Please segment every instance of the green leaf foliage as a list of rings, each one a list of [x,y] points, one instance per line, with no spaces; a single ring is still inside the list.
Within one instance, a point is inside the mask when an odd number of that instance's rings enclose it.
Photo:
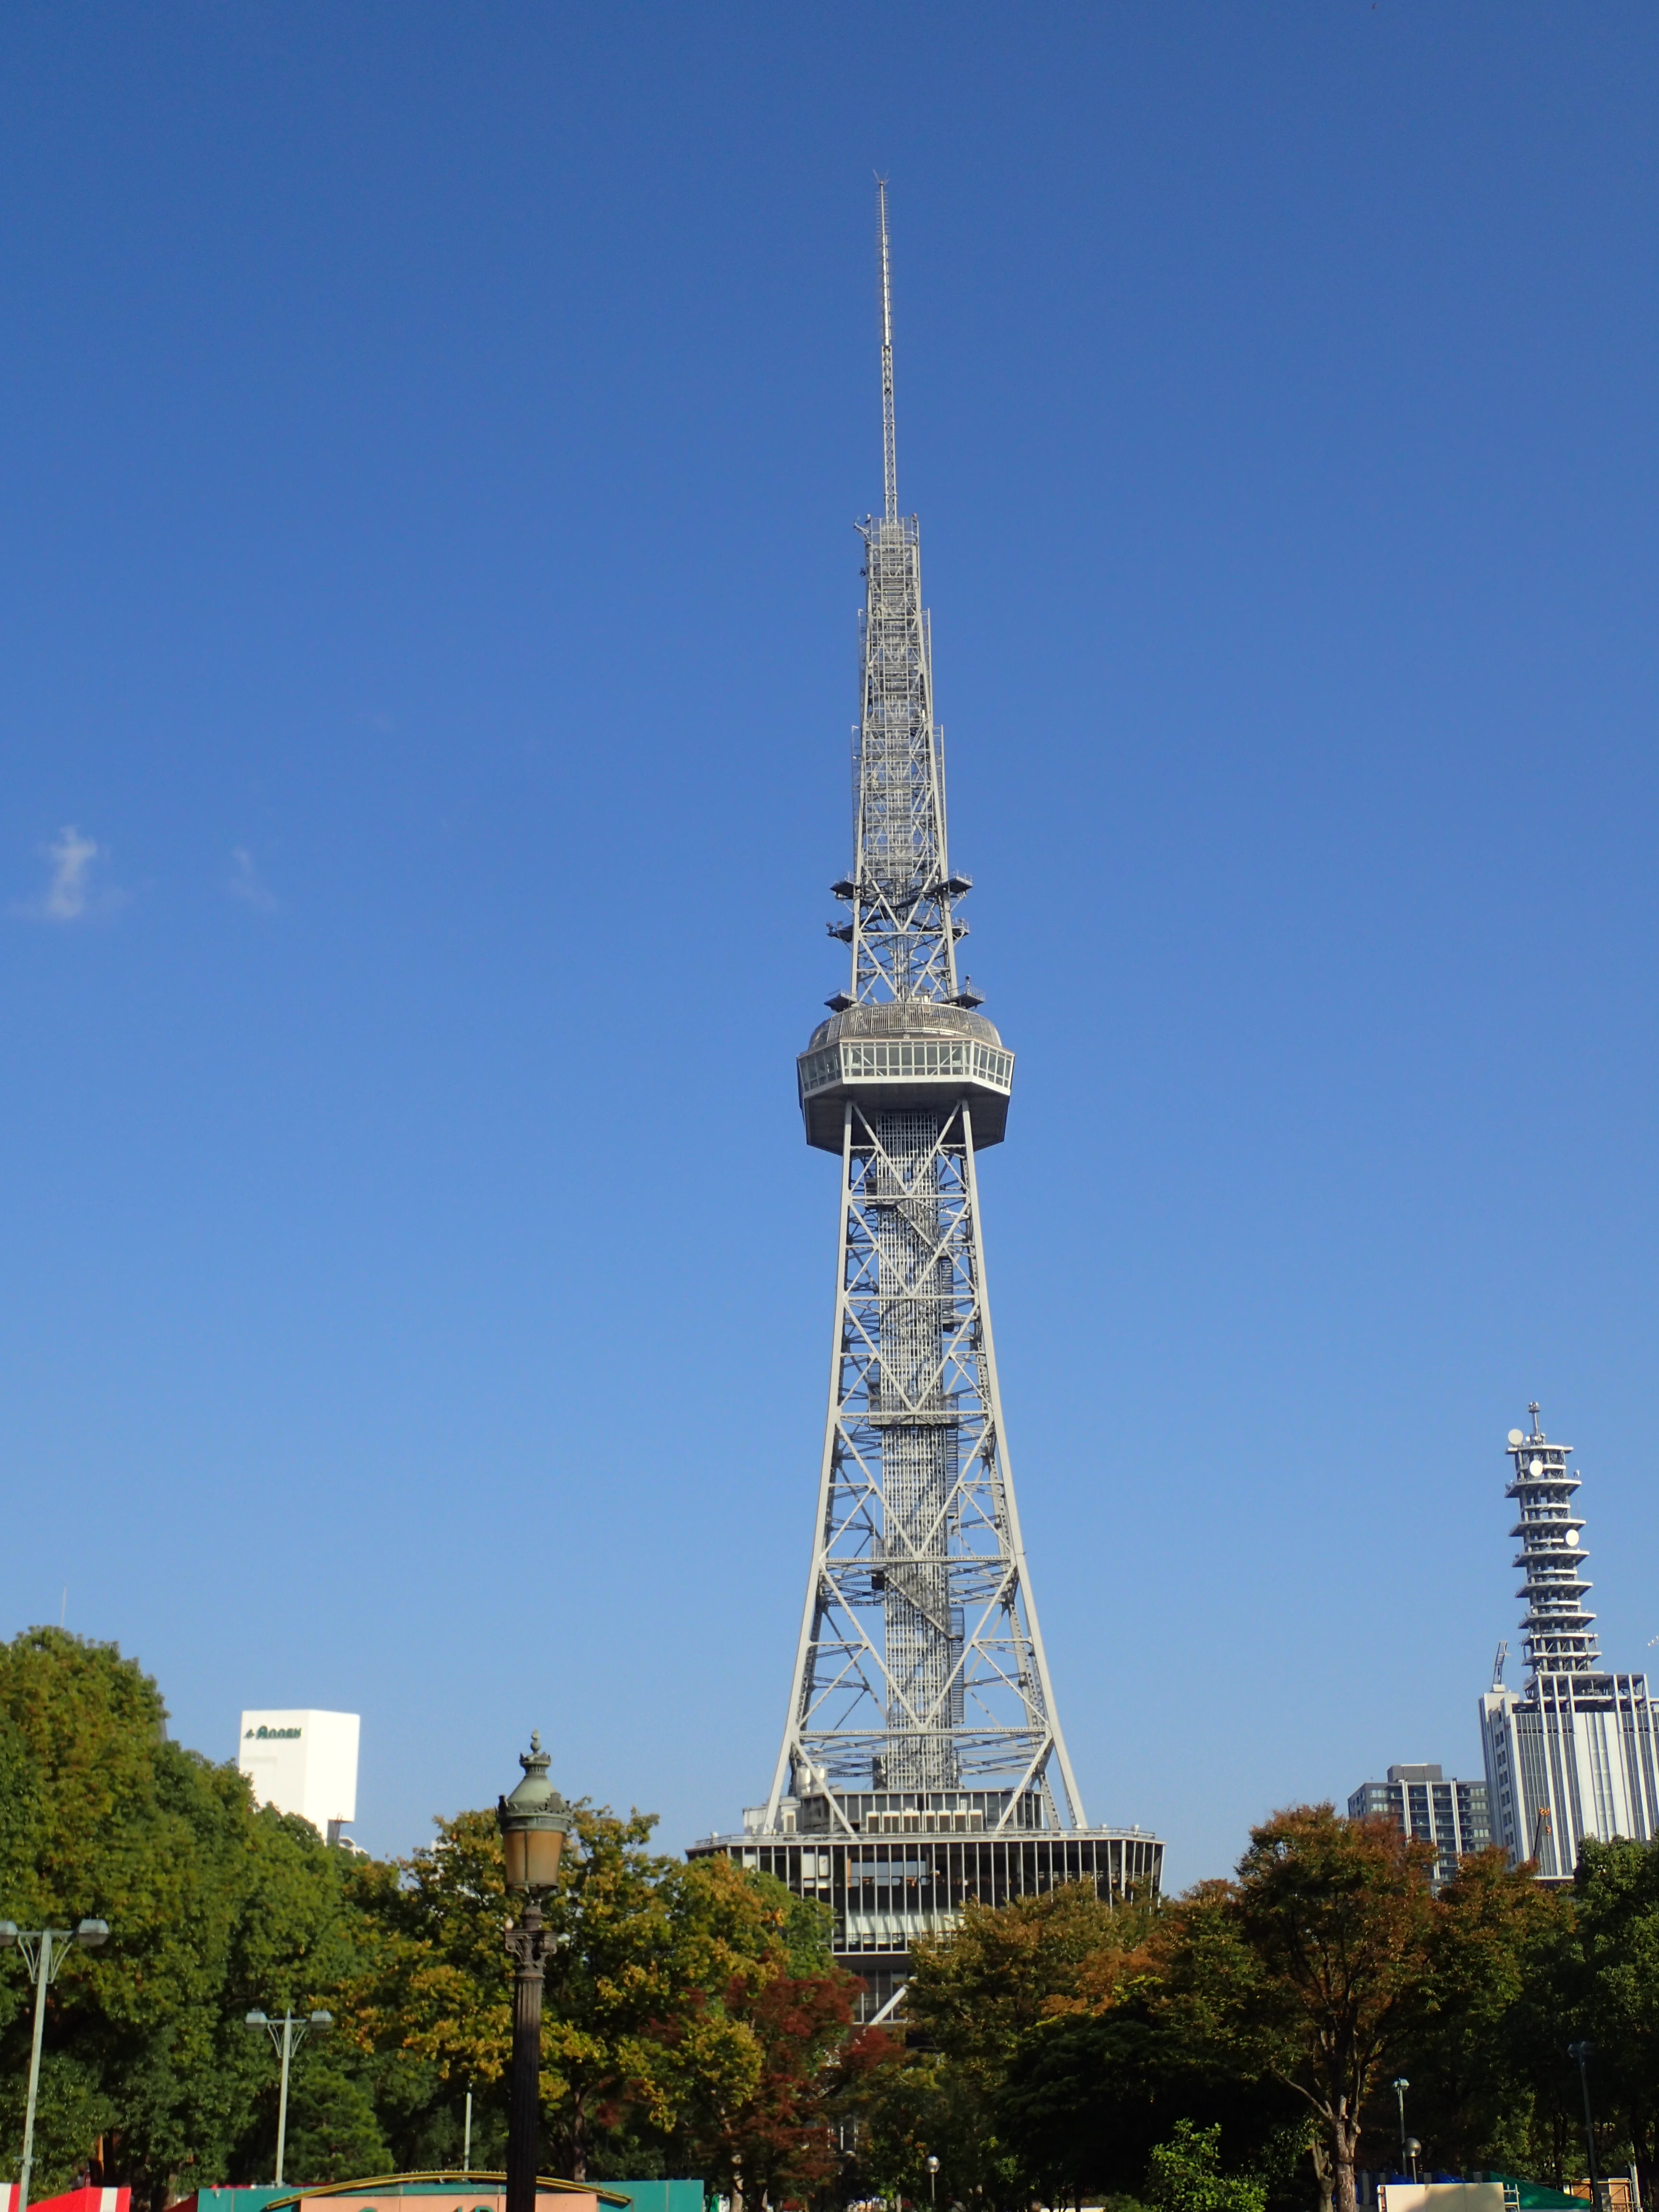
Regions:
[[[546,1977],[541,2093],[545,2165],[578,2177],[698,2173],[753,2211],[830,2207],[872,2194],[984,2212],[1085,2201],[1165,2212],[1306,2212],[1316,2197],[1345,2208],[1354,2168],[1394,2163],[1399,2122],[1391,2080],[1411,2081],[1409,2120],[1431,2169],[1514,2173],[1559,2186],[1585,2172],[1582,2103],[1568,2042],[1589,2040],[1602,2170],[1636,2161],[1650,2197],[1659,2172],[1659,1846],[1585,1844],[1571,1893],[1547,1889],[1488,1853],[1436,1895],[1419,1847],[1322,1806],[1291,1808],[1256,1829],[1235,1874],[1154,1910],[1109,1905],[1085,1885],[966,1912],[956,1930],[918,1947],[902,2025],[853,2031],[854,1981],[834,1963],[828,1910],[720,1858],[689,1863],[653,1850],[652,1817],[583,1805],[544,1914],[555,1940]],[[79,2175],[131,2186],[143,2212],[203,2184],[269,2179],[274,2165],[278,2062],[244,2014],[327,2008],[337,2026],[302,2043],[292,2074],[286,2177],[297,2184],[458,2163],[469,2088],[476,2167],[504,2163],[512,1984],[503,1933],[512,1914],[494,1814],[478,1808],[439,1820],[432,1844],[397,1863],[329,1848],[307,1822],[254,1807],[243,1777],[171,1743],[158,1687],[115,1648],[41,1628],[0,1646],[0,1914],[27,1929],[106,1919],[108,1945],[69,1954],[46,2000],[34,2191],[52,2194]],[[25,1960],[0,1954],[0,2154],[16,2172],[33,2009]]]
[[[1250,2176],[1225,2177],[1221,2170],[1219,2124],[1201,2127],[1185,2118],[1176,2122],[1171,2138],[1153,2148],[1149,2161],[1146,2198],[1160,2212],[1264,2212],[1267,2191],[1261,2181]]]
[[[192,2180],[251,2178],[274,2130],[273,2058],[240,2025],[248,2008],[312,2003],[338,1983],[355,1937],[342,1898],[342,1861],[306,1823],[254,1809],[243,1777],[170,1742],[157,1686],[113,1647],[40,1628],[0,1647],[0,1911],[23,1927],[71,1929],[84,1916],[107,1920],[112,1938],[102,1949],[71,1953],[48,1996],[37,2138],[36,2194],[62,2186],[91,2160],[150,2206]],[[32,1996],[21,1956],[13,1953],[0,1970],[0,2125],[19,2143]],[[307,2059],[295,2069],[295,2117],[306,2106]]]

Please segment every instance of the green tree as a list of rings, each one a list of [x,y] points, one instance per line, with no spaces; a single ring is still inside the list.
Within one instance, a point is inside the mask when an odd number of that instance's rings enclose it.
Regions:
[[[25,1927],[71,1926],[84,1915],[107,1919],[112,1936],[103,1950],[72,1956],[49,1996],[36,2185],[44,2194],[92,2160],[104,2180],[129,2183],[142,2207],[164,2201],[176,2180],[232,2179],[256,2153],[276,2094],[270,2069],[239,2023],[250,2004],[322,2002],[337,1985],[354,1940],[341,1893],[340,1860],[305,1823],[254,1809],[243,1777],[171,1743],[157,1686],[116,1649],[47,1628],[26,1632],[0,1650],[0,1911]],[[0,2122],[19,2141],[31,1992],[15,1959],[0,1970]]]
[[[1606,2126],[1601,2160],[1609,2168],[1627,2159],[1635,2160],[1644,2193],[1659,2185],[1659,1844],[1583,1841],[1572,1895],[1572,1938],[1563,1977],[1564,2013],[1571,2013],[1574,2027],[1595,2046],[1591,2063],[1598,2126]],[[1567,2065],[1559,2037],[1551,2069],[1558,2083],[1567,2080]]]
[[[1465,2172],[1492,2169],[1527,2174],[1553,2166],[1552,2114],[1565,2041],[1561,2029],[1540,2025],[1540,2011],[1557,2011],[1574,1914],[1570,1899],[1534,1881],[1529,1869],[1511,1870],[1501,1850],[1463,1860],[1455,1880],[1440,1893],[1423,1978],[1401,2008],[1390,2070],[1403,2073],[1412,2082],[1410,2121],[1433,2165]],[[1394,2094],[1384,2081],[1374,2094],[1367,2131],[1391,2144],[1399,2124]]]
[[[651,1851],[652,1816],[582,1808],[544,1911],[554,1939],[544,1987],[542,2101],[551,2162],[574,2179],[659,2162],[667,2144],[696,2142],[713,2166],[730,2170],[739,2133],[776,2151],[805,2110],[799,2070],[784,2063],[782,2013],[830,2019],[851,1985],[830,1959],[821,1909],[721,1858],[687,1863]],[[479,2094],[485,2136],[501,2127],[511,2050],[511,1982],[502,1939],[508,1904],[495,1816],[479,1810],[440,1822],[437,1842],[395,1868],[365,1867],[356,1876],[356,1900],[380,1935],[348,1999],[352,2033],[377,2080],[379,2109],[400,2159],[443,2136],[468,2085]],[[801,2050],[817,2051],[828,2031],[816,2027]],[[799,1982],[789,2002],[773,1984]]]
[[[1164,2212],[1264,2212],[1267,2191],[1262,2181],[1251,2176],[1229,2178],[1221,2172],[1220,2124],[1200,2128],[1185,2118],[1176,2122],[1171,2138],[1152,2151],[1148,2166],[1147,2199]]]
[[[1177,2109],[1170,2094],[1170,2048],[1143,2002],[1124,2002],[1097,2014],[1058,2014],[1040,2021],[1020,2039],[996,2100],[996,2133],[1018,2162],[1018,2169],[1046,2203],[1079,2201],[1086,2194],[1138,2196],[1153,2147],[1168,2130]]]

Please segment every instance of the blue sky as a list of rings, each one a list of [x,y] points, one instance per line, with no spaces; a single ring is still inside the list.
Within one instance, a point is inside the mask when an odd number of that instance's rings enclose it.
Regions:
[[[1656,1632],[1656,690],[1659,17],[1640,5],[559,6],[26,4],[9,11],[0,78],[0,1155],[5,1159],[0,1631],[57,1618],[137,1654],[163,1683],[182,1740],[228,1757],[243,1704],[340,1705],[364,1715],[360,1837],[406,1850],[435,1814],[493,1799],[538,1723],[566,1790],[659,1810],[669,1845],[731,1822],[770,1778],[805,1571],[830,1321],[836,1171],[801,1142],[792,1060],[840,975],[826,886],[846,866],[860,514],[880,498],[871,173],[892,177],[902,503],[921,512],[957,864],[975,876],[971,971],[1019,1060],[1010,1139],[982,1179],[1012,1460],[1064,1720],[1090,1814],[1164,1832],[1174,1882],[1224,1870],[1261,1814],[1424,1757],[1478,1772],[1474,1703],[1515,1616],[1502,1441],[1532,1396],[1583,1454],[1591,1571],[1608,1656],[1635,1666]]]

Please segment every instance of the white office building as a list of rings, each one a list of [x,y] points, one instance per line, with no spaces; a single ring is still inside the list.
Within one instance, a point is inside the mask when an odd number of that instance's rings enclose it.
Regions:
[[[331,1711],[285,1709],[242,1711],[239,1741],[238,1768],[251,1779],[256,1802],[304,1817],[331,1842],[339,1842],[343,1827],[355,1820],[360,1728],[360,1716]]]
[[[1580,1838],[1649,1840],[1659,1833],[1659,1753],[1647,1676],[1603,1672],[1593,1614],[1586,1610],[1584,1525],[1573,1504],[1581,1478],[1567,1470],[1572,1447],[1547,1442],[1534,1405],[1531,1434],[1511,1429],[1506,1446],[1515,1468],[1505,1494],[1518,1504],[1516,1566],[1523,1570],[1525,1688],[1517,1693],[1504,1687],[1500,1667],[1480,1707],[1492,1835],[1516,1865],[1535,1859],[1540,1879],[1566,1881],[1573,1875]]]

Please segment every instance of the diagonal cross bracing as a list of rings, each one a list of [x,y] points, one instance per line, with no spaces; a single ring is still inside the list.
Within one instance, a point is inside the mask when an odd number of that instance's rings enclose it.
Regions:
[[[806,1771],[833,1784],[931,1791],[985,1786],[999,1778],[1041,1787],[1054,1814],[1074,1826],[1084,1819],[1064,1757],[1012,1506],[979,1238],[970,1111],[960,1101],[868,1111],[848,1101],[842,1146],[841,1257],[820,1516],[777,1789]]]

